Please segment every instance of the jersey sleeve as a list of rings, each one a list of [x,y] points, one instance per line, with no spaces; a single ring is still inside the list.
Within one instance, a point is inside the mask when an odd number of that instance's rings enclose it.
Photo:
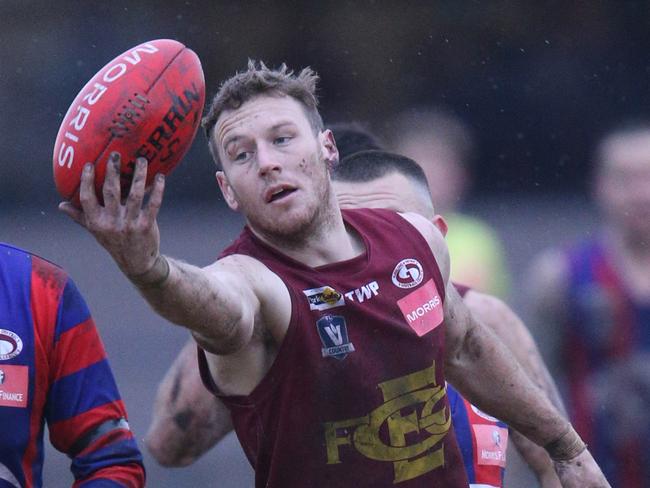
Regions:
[[[45,413],[53,446],[68,455],[72,459],[71,470],[75,478],[74,487],[96,488],[105,487],[144,487],[145,478],[142,457],[128,423],[126,411],[107,359],[104,347],[87,306],[72,280],[66,278],[58,306],[49,364],[50,384]]]

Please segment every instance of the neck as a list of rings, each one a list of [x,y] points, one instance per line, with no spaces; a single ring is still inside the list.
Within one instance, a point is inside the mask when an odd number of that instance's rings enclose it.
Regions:
[[[353,232],[347,230],[340,210],[335,201],[330,205],[323,205],[318,213],[310,223],[298,232],[290,235],[272,235],[260,231],[249,225],[253,233],[262,241],[289,257],[310,267],[317,267],[354,258],[364,252],[364,245],[362,239]]]

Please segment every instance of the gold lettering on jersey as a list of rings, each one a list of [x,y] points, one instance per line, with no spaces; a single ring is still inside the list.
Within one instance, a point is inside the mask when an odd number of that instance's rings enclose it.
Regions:
[[[328,422],[324,424],[328,464],[340,464],[340,450],[346,445],[372,460],[394,463],[394,483],[413,479],[437,468],[444,464],[444,446],[436,447],[445,437],[451,427],[451,416],[447,406],[442,406],[436,410],[436,405],[444,398],[446,391],[445,387],[435,384],[435,362],[431,367],[402,377],[384,382],[378,385],[383,395],[384,403],[366,416],[334,422]],[[408,434],[421,434],[425,432],[429,435],[417,443],[408,444],[407,439]],[[389,440],[387,444],[379,434],[387,429]]]

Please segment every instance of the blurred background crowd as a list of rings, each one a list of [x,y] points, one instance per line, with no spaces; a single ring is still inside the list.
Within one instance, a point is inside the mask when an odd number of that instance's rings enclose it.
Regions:
[[[650,185],[650,64],[650,3],[639,1],[544,2],[482,1],[389,2],[376,0],[304,2],[292,1],[126,1],[97,2],[0,0],[2,35],[0,46],[0,212],[1,240],[27,248],[65,266],[83,292],[96,319],[142,448],[157,384],[187,336],[154,315],[91,238],[56,210],[58,199],[52,179],[51,156],[57,129],[76,93],[95,72],[119,53],[149,39],[174,38],[192,48],[202,60],[209,95],[215,92],[221,80],[245,67],[248,57],[297,68],[311,66],[321,75],[320,100],[325,122],[360,121],[390,147],[425,165],[437,210],[447,218],[455,279],[506,299],[530,326],[582,433],[602,457],[621,468],[617,459],[628,459],[625,469],[644,479],[636,464],[649,463],[650,449],[642,449],[650,434]],[[167,196],[160,216],[163,252],[199,265],[207,265],[238,232],[242,221],[226,209],[213,178],[214,169],[203,134],[199,134],[189,155],[168,179]],[[150,486],[251,486],[252,474],[232,434],[193,467],[171,470],[160,467],[145,453]],[[70,486],[66,460],[50,450],[47,454],[46,487]],[[507,486],[536,486],[512,453]]]

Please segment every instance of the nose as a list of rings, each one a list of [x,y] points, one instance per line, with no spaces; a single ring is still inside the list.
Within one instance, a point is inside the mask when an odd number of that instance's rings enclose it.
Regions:
[[[257,159],[258,171],[261,176],[265,176],[274,171],[278,172],[281,171],[281,166],[280,159],[272,148],[265,144],[259,144],[257,150]]]

